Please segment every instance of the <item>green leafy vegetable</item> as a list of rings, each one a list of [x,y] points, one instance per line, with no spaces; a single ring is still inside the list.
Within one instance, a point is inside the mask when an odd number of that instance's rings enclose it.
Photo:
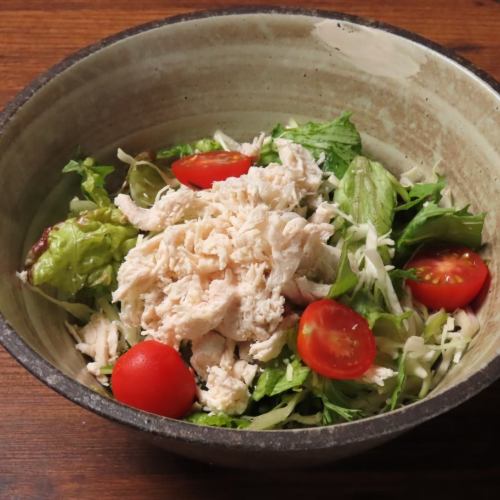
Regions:
[[[55,288],[64,295],[68,297],[74,297],[76,293],[85,288],[96,289],[103,288],[109,291],[115,286],[117,269],[130,249],[135,245],[137,233],[136,229],[128,223],[122,213],[117,209],[109,207],[82,213],[79,217],[70,218],[54,227],[48,237],[48,247],[33,265],[30,272],[32,283],[36,286],[47,284]]]
[[[123,162],[129,165],[127,176],[127,182],[131,197],[137,205],[143,208],[148,208],[153,205],[159,191],[174,179],[169,169],[165,171],[160,170],[157,166],[148,160],[150,154],[144,153],[135,158],[128,154],[119,148],[117,154],[118,158]],[[139,159],[142,157],[146,159]]]
[[[370,291],[367,287],[362,287],[350,296],[343,298],[347,305],[353,309],[359,314],[366,318],[375,313],[377,314],[385,312],[384,301],[382,294],[376,291]]]
[[[266,166],[271,163],[280,163],[279,155],[278,154],[276,145],[274,143],[274,138],[278,137],[285,129],[280,123],[272,130],[270,139],[266,139],[260,151],[259,164]]]
[[[351,162],[334,195],[334,200],[339,204],[339,208],[351,216],[356,224],[371,222],[380,236],[391,231],[397,199],[397,194],[400,190],[399,182],[379,163],[372,161],[362,156],[358,156]]]
[[[404,324],[404,320],[409,318],[413,313],[409,311],[399,315],[393,314],[388,312],[385,304],[383,295],[376,288],[373,292],[364,287],[358,290],[350,297],[344,297],[343,302],[365,318],[373,332],[377,335],[381,335],[392,338],[401,339],[406,337],[406,329]]]
[[[310,415],[302,415],[298,413],[292,413],[285,421],[285,423],[297,423],[302,425],[300,426],[306,426],[308,427],[321,425],[322,419],[322,412],[318,412]]]
[[[238,429],[242,429],[248,427],[252,421],[247,418],[243,418],[233,417],[224,413],[213,414],[202,412],[197,412],[190,415],[186,418],[187,421],[198,424],[211,426]]]
[[[426,201],[432,201],[436,203],[441,199],[441,191],[445,188],[446,184],[445,177],[438,175],[438,180],[433,183],[418,183],[411,187],[408,193],[409,201],[396,207],[396,211],[401,211],[408,210],[422,204]]]
[[[75,197],[70,201],[69,208],[69,216],[78,216],[82,212],[83,212],[95,209],[99,207],[93,201],[77,198],[79,197]]]
[[[269,411],[253,418],[251,424],[246,428],[249,430],[260,430],[271,429],[283,423],[290,417],[298,403],[299,403],[304,396],[304,392],[298,392],[292,395],[287,395],[283,396],[282,400],[276,407]]]
[[[343,421],[351,421],[363,416],[362,410],[352,408],[352,399],[343,391],[341,382],[316,375],[312,379],[311,387],[314,394],[319,397],[323,405],[322,420],[322,425],[329,425]]]
[[[416,280],[418,279],[415,269],[411,268],[407,269],[402,269],[396,268],[389,271],[389,275],[392,281],[409,279]]]
[[[252,396],[253,400],[258,401],[265,396],[274,396],[293,388],[297,388],[303,385],[307,378],[310,372],[309,368],[301,363],[296,357],[289,364],[290,368],[286,367],[270,368],[266,368],[259,377]]]
[[[33,286],[27,281],[23,279],[23,283],[32,291],[36,293],[44,298],[49,301],[60,307],[80,321],[85,323],[89,321],[92,315],[96,312],[91,308],[85,304],[73,302],[70,302],[59,300],[47,294],[41,289],[35,286]]]
[[[407,258],[415,247],[424,243],[435,242],[448,242],[463,245],[477,250],[481,245],[481,235],[485,217],[484,213],[474,215],[469,212],[467,207],[459,210],[454,208],[441,208],[434,203],[430,202],[419,211],[400,234],[396,241],[397,260],[401,261]]]
[[[352,409],[340,406],[330,402],[324,396],[322,399],[324,407],[322,418],[323,425],[330,425],[336,423],[340,421],[352,421],[361,418],[362,414],[361,410],[356,409]]]
[[[401,395],[406,379],[406,371],[405,367],[406,357],[402,352],[398,360],[398,372],[396,381],[396,385],[394,389],[390,399],[389,406],[390,410],[394,410],[398,405]]]
[[[425,342],[429,342],[437,339],[438,335],[440,335],[447,320],[449,316],[444,309],[440,309],[440,310],[436,312],[428,317],[424,327],[423,336]]]
[[[358,282],[358,279],[356,275],[352,270],[350,265],[348,256],[349,252],[349,240],[345,240],[343,244],[339,265],[335,282],[330,289],[328,297],[334,299],[352,290]]]
[[[394,288],[400,296],[403,292],[404,283],[406,279],[414,280],[418,280],[415,269],[411,268],[412,269],[400,269],[396,268],[388,272],[389,276],[392,282]]]
[[[344,113],[338,118],[330,122],[325,123],[309,122],[303,125],[292,128],[286,128],[279,124],[272,130],[272,139],[281,138],[288,139],[295,143],[300,144],[310,151],[317,161],[323,154],[325,158],[322,166],[324,170],[333,172],[338,178],[342,178],[350,163],[361,151],[361,138],[355,126],[350,120],[351,113]],[[260,160],[263,165],[279,160],[273,140],[262,147]]]
[[[82,182],[81,187],[83,193],[87,199],[93,202],[100,207],[105,207],[111,205],[111,201],[108,193],[105,188],[105,180],[108,175],[114,171],[114,166],[103,166],[95,165],[95,160],[89,157],[82,161],[71,160],[62,170],[63,173],[76,172],[82,177]]]
[[[127,350],[127,345],[124,344],[125,341],[130,347],[136,344],[141,340],[140,327],[128,325],[124,324],[120,319],[118,307],[110,302],[109,297],[102,296],[97,299],[97,304],[109,321],[115,322],[121,334],[119,343],[120,345],[120,350],[123,352]]]
[[[222,146],[219,142],[209,138],[205,138],[200,140],[190,143],[176,145],[172,147],[159,150],[156,155],[156,158],[162,160],[172,160],[197,153],[202,153],[221,150]]]
[[[127,176],[131,197],[138,206],[145,208],[151,207],[154,203],[157,193],[167,185],[160,170],[153,163],[139,161],[130,166]]]
[[[105,365],[100,368],[99,371],[101,375],[111,375],[113,371],[113,366],[111,365]]]

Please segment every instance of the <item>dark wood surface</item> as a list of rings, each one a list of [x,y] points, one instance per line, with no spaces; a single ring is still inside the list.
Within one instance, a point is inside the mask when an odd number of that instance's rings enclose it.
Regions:
[[[53,392],[29,374],[0,348],[0,498],[170,498],[174,499],[215,498],[381,498],[462,498],[487,499],[500,497],[500,461],[498,452],[500,417],[500,386],[498,382],[464,405],[375,450],[339,463],[311,470],[251,472],[215,468],[176,457],[144,443],[125,429],[87,412]],[[0,108],[35,76],[74,51],[105,36],[139,23],[203,8],[228,6],[237,2],[216,1],[106,0],[0,0]],[[347,12],[382,20],[416,32],[458,52],[500,80],[500,2],[492,0],[430,0],[282,1],[280,5],[299,5]],[[268,1],[239,2],[239,4],[266,5]]]

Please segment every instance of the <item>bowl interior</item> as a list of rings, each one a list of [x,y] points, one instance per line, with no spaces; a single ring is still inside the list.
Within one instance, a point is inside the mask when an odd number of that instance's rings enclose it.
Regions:
[[[459,203],[469,203],[474,211],[488,211],[484,236],[493,279],[491,289],[479,313],[482,327],[461,364],[451,371],[430,399],[463,381],[490,363],[500,350],[500,312],[497,279],[499,266],[498,229],[500,225],[500,143],[497,136],[500,129],[500,96],[476,76],[453,61],[413,41],[382,30],[345,21],[300,14],[268,13],[248,13],[188,19],[181,22],[165,23],[107,43],[98,50],[80,55],[56,70],[12,116],[5,114],[0,137],[0,175],[4,182],[0,203],[1,265],[0,296],[1,312],[9,323],[36,352],[67,375],[96,390],[100,388],[85,370],[85,361],[63,328],[64,315],[54,306],[21,286],[14,273],[21,268],[25,253],[46,225],[60,220],[77,188],[76,180],[62,179],[60,170],[78,147],[103,161],[120,165],[115,156],[118,145],[131,154],[209,135],[218,127],[238,139],[248,139],[292,117],[300,121],[308,119],[328,120],[345,110],[352,111],[353,120],[362,134],[365,150],[397,173],[418,165],[427,178],[436,166],[446,177]]]

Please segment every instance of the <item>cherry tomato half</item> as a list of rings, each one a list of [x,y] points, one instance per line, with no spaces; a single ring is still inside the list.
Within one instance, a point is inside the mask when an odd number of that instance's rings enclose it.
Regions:
[[[326,377],[334,379],[354,379],[363,375],[373,363],[376,355],[376,348],[374,336],[365,319],[349,307],[330,299],[323,299],[309,304],[301,316],[297,342],[298,352],[305,363],[314,371]]]
[[[130,406],[153,413],[173,418],[181,418],[189,411],[194,401],[196,390],[195,378],[176,350],[169,346],[156,341],[147,341],[139,342],[119,358],[113,370],[111,381],[113,393],[116,399]]]
[[[201,188],[210,188],[215,181],[221,181],[231,177],[238,177],[247,173],[253,161],[253,159],[238,152],[217,151],[213,152],[201,153],[187,156],[175,161],[172,165],[172,171],[178,180],[185,185]]]
[[[414,268],[419,281],[407,280],[409,286],[415,299],[430,308],[435,309],[443,308],[449,312],[467,305],[477,296],[484,284],[489,274],[487,266],[478,254],[465,247],[450,248],[430,248],[419,252],[406,264],[405,268]]]

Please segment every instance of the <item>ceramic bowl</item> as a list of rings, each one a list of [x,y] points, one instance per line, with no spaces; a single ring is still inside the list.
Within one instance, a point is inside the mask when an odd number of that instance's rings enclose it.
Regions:
[[[44,74],[22,91],[0,116],[0,177],[3,181],[0,202],[1,265],[0,298],[1,312],[0,341],[12,355],[39,379],[74,402],[98,414],[134,429],[171,451],[208,462],[243,467],[309,465],[330,461],[370,448],[460,404],[497,379],[500,373],[500,296],[498,292],[500,205],[500,107],[499,84],[470,64],[416,35],[379,23],[334,13],[313,11],[250,9],[201,13],[166,19],[126,31],[76,53]],[[14,273],[21,268],[25,253],[45,225],[60,220],[78,187],[59,172],[78,146],[103,161],[113,161],[118,146],[131,153],[206,136],[219,127],[237,138],[248,138],[287,118],[329,120],[343,110],[351,110],[367,151],[397,173],[416,165],[429,175],[437,163],[457,195],[458,202],[469,201],[474,211],[488,211],[484,236],[493,279],[489,294],[479,313],[482,328],[462,361],[426,399],[391,413],[330,427],[257,432],[208,428],[144,413],[122,405],[100,393],[96,382],[86,373],[84,360],[63,328],[64,317],[56,307],[21,287]]]

